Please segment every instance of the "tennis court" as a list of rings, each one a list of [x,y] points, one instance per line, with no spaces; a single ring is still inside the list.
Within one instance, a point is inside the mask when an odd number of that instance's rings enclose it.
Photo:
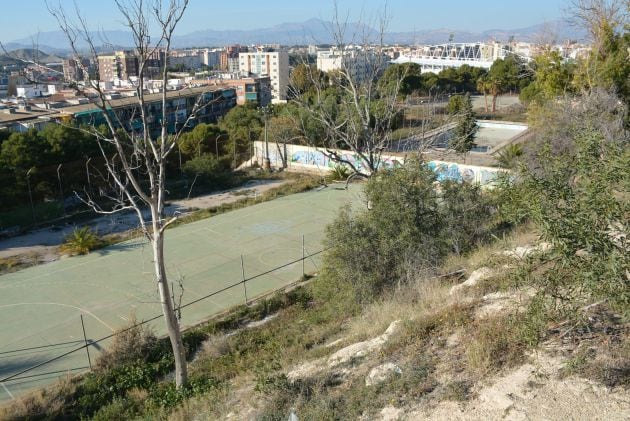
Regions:
[[[133,313],[140,321],[161,313],[153,275],[151,247],[144,240],[134,240],[103,249],[84,256],[74,257],[0,276],[0,380],[84,344],[82,315],[88,340],[98,340],[126,324]],[[308,273],[318,270],[319,256],[305,260],[303,269],[301,257],[321,250],[325,227],[335,216],[341,205],[361,202],[360,186],[350,186],[349,190],[331,187],[281,198],[230,212],[168,230],[166,240],[166,255],[170,280],[174,282],[176,302],[182,291],[177,285],[180,279],[183,286],[182,304],[190,303],[237,282],[246,278],[269,272],[246,283],[247,296],[251,298],[296,281],[304,270]],[[88,369],[87,353],[82,350],[0,384],[0,401],[17,396],[23,391],[44,385],[70,370],[74,372]],[[245,303],[245,289],[240,285],[182,309],[182,325],[192,325],[232,306]],[[88,347],[93,362],[103,344]],[[152,323],[157,333],[163,333],[163,321],[159,319]],[[296,263],[274,270],[290,262]]]

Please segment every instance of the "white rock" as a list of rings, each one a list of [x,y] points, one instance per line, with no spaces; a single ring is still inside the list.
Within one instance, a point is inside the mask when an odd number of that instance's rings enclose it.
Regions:
[[[487,267],[482,267],[472,272],[468,279],[462,283],[454,286],[450,289],[450,294],[453,295],[465,288],[474,286],[481,281],[490,278],[494,274],[493,270]]]
[[[379,349],[388,341],[390,337],[398,332],[402,322],[398,320],[391,323],[384,333],[376,338],[352,344],[339,350],[331,355],[328,359],[322,358],[304,363],[291,371],[287,374],[287,378],[292,381],[302,378],[310,377],[328,368],[330,369],[364,357],[369,354]],[[344,376],[346,371],[342,370],[340,371]]]
[[[401,321],[397,319],[397,321],[392,322],[385,332],[381,335],[375,338],[361,342],[355,343],[341,349],[330,356],[328,362],[329,367],[334,367],[338,365],[345,364],[355,359],[363,358],[368,354],[382,347],[389,339],[392,335],[398,332]]]
[[[402,370],[394,363],[389,362],[373,368],[368,375],[365,380],[366,386],[370,386],[378,384],[384,381],[392,375],[395,374],[401,374]]]
[[[388,407],[383,408],[380,413],[380,420],[385,421],[395,421],[401,418],[403,411],[402,409],[391,406],[386,406]]]
[[[529,246],[517,247],[512,250],[505,250],[502,254],[509,257],[517,259],[523,259],[535,253],[544,253],[551,248],[551,243],[543,242],[538,245],[534,246]]]

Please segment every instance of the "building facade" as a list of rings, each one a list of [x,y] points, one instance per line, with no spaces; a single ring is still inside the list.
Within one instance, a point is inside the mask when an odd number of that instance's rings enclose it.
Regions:
[[[169,133],[173,133],[181,129],[184,124],[189,129],[201,123],[215,123],[232,108],[236,105],[236,89],[231,87],[206,87],[190,88],[167,92],[166,109],[167,129]],[[142,130],[142,122],[140,116],[138,100],[136,97],[109,100],[110,112],[114,120],[118,122],[121,127],[130,132],[138,132]],[[59,118],[73,120],[78,124],[100,125],[107,123],[102,111],[95,104],[86,104],[72,107],[67,107],[60,110]],[[145,95],[147,117],[152,133],[158,135],[161,127],[162,111],[162,93]],[[198,108],[193,118],[191,115],[196,107]]]
[[[289,60],[287,51],[265,51],[263,48],[256,51],[243,53],[239,53],[239,63],[240,73],[244,75],[255,75],[259,77],[269,77],[271,82],[272,102],[282,102],[287,100],[287,91],[289,80]]]
[[[98,56],[98,61],[99,81],[112,81],[116,79],[126,80],[132,77],[137,77],[139,72],[138,69],[138,57],[131,51],[116,51],[115,54]]]
[[[88,79],[90,75],[89,74],[91,67],[91,63],[89,59],[82,59],[78,60],[74,59],[67,59],[62,61],[64,80],[69,81],[83,81]]]

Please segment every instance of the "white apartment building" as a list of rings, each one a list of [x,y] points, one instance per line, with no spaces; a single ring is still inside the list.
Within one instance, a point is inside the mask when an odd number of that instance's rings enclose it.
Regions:
[[[220,60],[221,52],[220,50],[214,50],[206,49],[201,52],[201,60],[203,64],[209,67],[214,68],[218,68],[220,64]]]
[[[318,51],[317,56],[317,69],[324,72],[328,72],[341,69],[343,65],[349,74],[349,77],[358,82],[362,82],[368,78],[378,76],[377,73],[383,72],[389,64],[390,58],[384,54],[380,54],[373,51],[367,51],[356,49],[351,49],[347,50],[342,53],[339,49],[333,48],[334,49]]]
[[[253,52],[243,52],[239,53],[239,69],[240,73],[246,76],[253,74],[259,77],[269,76],[271,82],[272,103],[284,102],[287,98],[287,91],[289,80],[289,60],[287,51],[265,51],[261,49]]]

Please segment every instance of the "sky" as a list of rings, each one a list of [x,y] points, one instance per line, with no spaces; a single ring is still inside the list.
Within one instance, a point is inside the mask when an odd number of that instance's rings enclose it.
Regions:
[[[351,22],[362,15],[368,18],[363,21],[370,21],[381,12],[386,2],[390,21],[387,31],[394,32],[444,28],[455,30],[480,31],[491,29],[514,29],[556,20],[563,17],[568,0],[387,0],[337,0],[340,15],[349,15]],[[302,22],[311,18],[330,20],[333,14],[333,0],[190,0],[190,5],[177,31],[181,35],[198,30],[249,29],[264,28],[287,22]],[[47,11],[45,0],[18,0],[2,2],[2,10],[0,14],[0,40],[7,42],[29,36],[36,33],[57,30],[56,22]],[[122,22],[112,0],[48,0],[49,4],[60,5],[73,11],[75,1],[91,27],[104,30],[122,29]]]

